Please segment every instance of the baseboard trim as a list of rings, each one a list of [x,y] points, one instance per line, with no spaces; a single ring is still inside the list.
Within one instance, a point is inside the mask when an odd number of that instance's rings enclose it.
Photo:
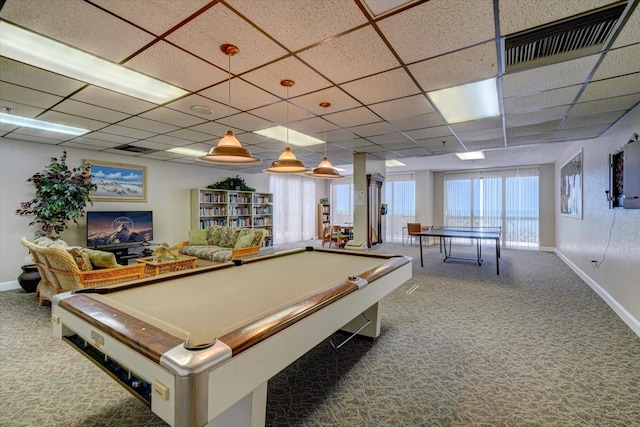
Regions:
[[[631,315],[627,310],[604,289],[581,269],[559,251],[556,248],[554,251],[558,257],[562,260],[604,300],[616,313],[631,329],[634,333],[640,337],[640,320]]]
[[[18,282],[16,281],[7,281],[9,282],[4,282],[0,283],[0,292],[5,291],[19,289],[21,288]]]

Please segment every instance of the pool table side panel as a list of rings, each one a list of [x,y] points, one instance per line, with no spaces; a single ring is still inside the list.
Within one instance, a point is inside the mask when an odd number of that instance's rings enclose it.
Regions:
[[[350,282],[344,282],[282,309],[265,317],[219,337],[219,340],[231,348],[234,356],[307,316],[308,316],[341,298],[358,289],[354,283]]]
[[[85,295],[78,294],[61,300],[57,303],[63,308],[79,317],[89,324],[129,346],[156,363],[160,363],[160,359],[163,354],[175,347],[184,344],[183,340],[160,329],[150,324],[135,318],[119,310],[102,303]]]
[[[219,337],[221,341],[231,348],[234,356],[261,341],[330,304],[356,290],[358,286],[348,281],[334,286],[256,321]],[[406,264],[411,262],[411,258],[382,256],[377,255],[376,258],[388,259],[385,263],[364,273],[359,276],[371,282]],[[344,250],[335,252],[344,255]]]
[[[318,311],[306,317],[221,364],[209,373],[209,420],[213,419],[289,365],[338,330],[365,311],[412,277],[411,259],[405,257],[406,262],[398,261],[398,267],[374,282],[357,291],[351,293]]]

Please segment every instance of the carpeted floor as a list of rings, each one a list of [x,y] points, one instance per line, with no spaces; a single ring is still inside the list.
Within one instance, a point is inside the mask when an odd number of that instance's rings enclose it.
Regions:
[[[492,254],[487,251],[483,267],[471,262],[442,262],[442,256],[434,246],[425,252],[425,268],[420,268],[418,247],[387,243],[375,249],[387,253],[402,253],[415,257],[413,268],[414,277],[383,300],[382,335],[374,342],[356,338],[337,351],[326,340],[268,382],[267,426],[640,426],[640,337],[635,335],[612,310],[553,253],[503,250],[498,277]],[[49,307],[38,307],[35,297],[20,290],[0,292],[0,426],[165,426],[159,418],[73,349],[52,336]],[[413,293],[406,292],[414,285],[420,285]],[[471,248],[455,248],[471,254]]]

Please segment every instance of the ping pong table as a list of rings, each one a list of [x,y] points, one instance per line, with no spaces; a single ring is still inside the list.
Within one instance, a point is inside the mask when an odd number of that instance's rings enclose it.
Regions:
[[[433,226],[428,230],[422,231],[417,234],[420,240],[420,249],[421,267],[424,267],[423,262],[423,255],[422,238],[431,236],[440,238],[440,252],[444,248],[445,257],[444,262],[446,262],[450,259],[470,260],[475,261],[482,266],[482,240],[494,240],[495,242],[497,275],[499,275],[500,241],[501,231],[501,227],[470,227],[448,226]],[[477,258],[453,257],[451,246],[453,238],[466,238],[475,240],[476,244],[477,254]],[[449,246],[447,247],[447,238]]]

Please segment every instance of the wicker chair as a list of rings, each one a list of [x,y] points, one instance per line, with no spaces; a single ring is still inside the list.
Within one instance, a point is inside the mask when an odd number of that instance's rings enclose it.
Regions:
[[[336,248],[344,246],[348,242],[350,235],[343,233],[342,227],[339,225],[332,225],[331,228],[329,247],[332,245],[330,244],[335,242]]]
[[[39,306],[41,306],[47,301],[51,302],[51,300],[55,294],[62,291],[54,276],[50,272],[48,268],[47,260],[44,254],[45,247],[38,246],[27,239],[23,237],[21,240],[21,244],[27,248],[40,274],[41,279],[36,290],[36,295],[39,299]]]

